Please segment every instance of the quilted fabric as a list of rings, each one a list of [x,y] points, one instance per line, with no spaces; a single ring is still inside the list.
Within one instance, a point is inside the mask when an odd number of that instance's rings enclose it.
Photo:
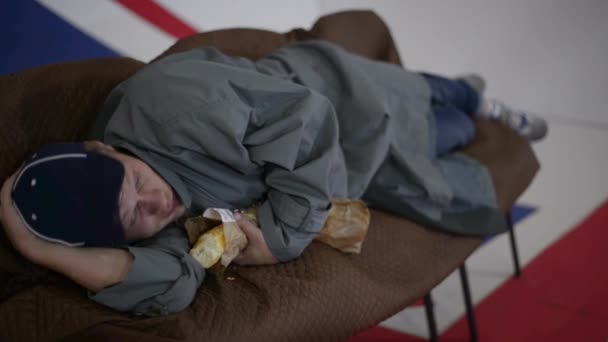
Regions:
[[[369,233],[360,255],[343,254],[318,242],[312,244],[298,260],[285,264],[261,267],[231,266],[224,274],[208,277],[191,306],[179,314],[155,318],[143,318],[112,311],[87,299],[85,291],[61,276],[31,264],[19,256],[8,243],[4,234],[0,234],[0,341],[39,341],[56,340],[79,341],[135,340],[158,341],[192,340],[221,341],[332,341],[344,339],[374,325],[402,309],[429,291],[465,260],[480,243],[479,239],[447,235],[417,225],[405,219],[372,210]],[[113,58],[45,66],[0,78],[0,179],[4,179],[16,169],[27,153],[45,143],[80,140],[108,92],[118,83],[138,70],[143,64],[128,58]],[[293,40],[320,38],[334,41],[351,51],[371,58],[399,64],[400,60],[387,27],[374,13],[363,11],[353,11],[323,17],[309,30],[298,29],[284,34],[248,29],[225,30],[194,35],[175,44],[164,55],[203,45],[212,45],[230,54],[257,58]],[[476,140],[464,151],[488,166],[496,185],[500,206],[505,212],[530,183],[539,166],[529,144],[504,126],[488,122],[479,122]]]

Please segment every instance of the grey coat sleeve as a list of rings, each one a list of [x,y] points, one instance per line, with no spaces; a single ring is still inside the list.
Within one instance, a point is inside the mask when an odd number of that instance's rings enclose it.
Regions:
[[[188,254],[189,247],[187,239],[182,229],[175,226],[169,226],[155,236],[128,247],[129,252],[134,256],[134,261],[126,278],[121,282],[96,293],[88,293],[92,300],[120,311],[130,311],[139,315],[154,316],[171,314],[183,310],[190,304],[203,280],[205,275],[204,270],[200,264]]]
[[[250,160],[265,167],[265,180],[268,190],[266,199],[258,208],[258,219],[266,241],[273,254],[280,260],[284,262],[298,257],[316,236],[322,228],[330,208],[332,196],[344,194],[346,175],[344,160],[339,144],[338,124],[333,107],[327,98],[309,89],[302,87],[288,94],[284,94],[281,101],[276,101],[267,107],[270,115],[262,109],[252,120],[265,122],[247,136],[244,142],[248,149]]]

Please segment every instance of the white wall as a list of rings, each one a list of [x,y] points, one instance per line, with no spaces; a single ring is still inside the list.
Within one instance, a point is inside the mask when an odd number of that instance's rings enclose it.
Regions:
[[[488,81],[489,96],[499,97],[522,108],[554,118],[565,117],[570,119],[608,124],[608,1],[600,0],[470,0],[448,1],[416,0],[381,0],[377,1],[349,0],[319,0],[320,13],[327,13],[348,8],[372,8],[388,22],[399,46],[402,57],[408,67],[452,75],[464,72],[475,71],[482,73]]]
[[[319,12],[318,3],[314,0],[259,0],[253,1],[241,0],[156,0],[162,5],[203,30],[208,30],[232,27],[251,27],[279,31],[287,31],[294,27],[309,27],[314,23]]]
[[[473,71],[482,73],[488,80],[489,94],[530,111],[553,117],[608,125],[608,0],[467,0],[449,1],[427,0],[206,0],[156,0],[199,31],[230,27],[253,27],[284,32],[294,27],[309,27],[319,15],[347,8],[372,8],[384,18],[392,29],[404,61],[408,67],[450,75]],[[114,50],[144,61],[150,60],[174,42],[175,38],[150,25],[114,1],[106,0],[37,0],[47,7]]]

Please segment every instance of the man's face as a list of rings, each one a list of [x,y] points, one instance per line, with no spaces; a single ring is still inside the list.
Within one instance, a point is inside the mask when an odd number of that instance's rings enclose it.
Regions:
[[[169,184],[144,162],[129,155],[114,151],[105,154],[119,161],[123,164],[125,172],[121,190],[119,196],[119,209],[121,221],[125,230],[127,240],[132,241],[150,237],[157,233],[171,222],[177,219],[184,214],[185,208],[178,197]]]

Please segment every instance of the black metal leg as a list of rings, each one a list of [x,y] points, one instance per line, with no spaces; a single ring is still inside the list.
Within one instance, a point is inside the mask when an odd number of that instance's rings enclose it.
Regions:
[[[439,342],[439,338],[438,336],[435,318],[434,311],[433,303],[430,292],[424,296],[424,300],[425,310],[429,331],[429,338],[431,342]]]
[[[513,260],[514,269],[515,277],[519,278],[521,276],[521,272],[518,253],[517,244],[515,238],[515,234],[513,222],[512,217],[510,212],[507,217],[507,222],[508,230]]]
[[[478,337],[475,318],[474,310],[471,297],[471,293],[469,285],[467,272],[465,264],[462,264],[459,269],[462,287],[467,316],[467,320],[469,328],[470,336],[470,340],[473,342],[478,342]]]

